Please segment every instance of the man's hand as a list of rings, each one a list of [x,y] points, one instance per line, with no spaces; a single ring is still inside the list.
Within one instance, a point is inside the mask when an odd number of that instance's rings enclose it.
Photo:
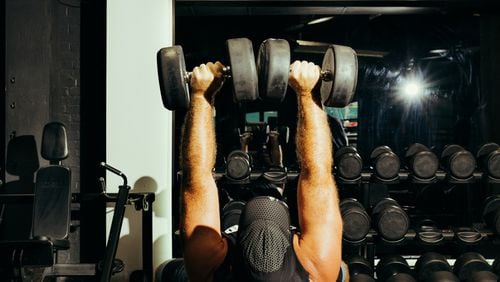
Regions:
[[[290,67],[289,81],[289,85],[294,89],[297,95],[310,94],[314,88],[318,81],[320,76],[320,68],[313,63],[304,61],[295,61]]]
[[[203,64],[193,69],[191,81],[191,86],[193,95],[203,95],[211,102],[215,94],[219,91],[222,86],[224,80],[223,75],[223,65],[218,61],[214,63],[208,61],[207,65]]]

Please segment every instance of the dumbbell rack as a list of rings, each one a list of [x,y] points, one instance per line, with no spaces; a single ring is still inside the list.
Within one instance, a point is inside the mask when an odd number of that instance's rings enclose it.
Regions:
[[[435,243],[427,243],[419,239],[418,232],[414,226],[410,227],[403,239],[396,242],[388,242],[382,238],[373,227],[364,239],[358,242],[349,242],[344,239],[343,250],[343,255],[356,254],[364,257],[375,267],[375,260],[386,255],[396,254],[415,259],[425,253],[431,251],[440,253],[450,258],[457,258],[460,254],[470,251],[478,252],[489,259],[493,259],[500,254],[500,236],[484,224],[481,219],[476,218],[470,213],[474,213],[472,199],[468,196],[472,193],[485,194],[485,189],[490,189],[491,186],[499,183],[499,179],[493,178],[481,171],[475,171],[472,176],[466,179],[456,179],[443,170],[438,170],[433,178],[423,180],[413,177],[410,171],[402,169],[396,178],[391,180],[383,180],[379,178],[371,171],[363,171],[359,177],[353,180],[344,179],[336,177],[341,195],[355,196],[363,205],[368,210],[373,207],[372,190],[374,185],[382,184],[387,187],[387,193],[395,195],[394,199],[408,197],[408,192],[416,194],[427,186],[455,186],[455,189],[461,189],[464,202],[462,214],[469,214],[468,218],[463,220],[471,224],[462,224],[458,226],[447,226],[439,230],[443,237]],[[418,209],[417,205],[410,200],[408,205],[403,205],[403,209],[410,215],[410,224],[429,217],[441,217],[446,220],[459,216],[452,212],[437,214],[421,214],[415,213]]]
[[[377,259],[384,255],[395,254],[415,258],[429,251],[439,252],[448,257],[455,258],[461,254],[470,251],[479,252],[489,259],[494,259],[496,255],[500,254],[500,236],[478,219],[471,216],[467,220],[470,224],[460,224],[456,226],[448,226],[436,229],[442,234],[441,239],[434,243],[430,243],[420,240],[418,230],[412,224],[403,239],[396,242],[390,242],[385,240],[380,236],[375,228],[371,228],[367,235],[363,240],[356,242],[351,242],[344,240],[343,249],[343,255],[354,253],[365,257],[374,266]],[[477,169],[470,178],[464,179],[456,179],[443,170],[438,170],[433,178],[424,180],[414,177],[408,169],[401,169],[397,177],[390,180],[381,180],[372,170],[363,170],[359,177],[355,179],[344,179],[335,175],[341,199],[352,195],[359,200],[367,210],[373,208],[373,202],[371,189],[377,189],[373,185],[385,185],[389,194],[394,193],[396,200],[399,192],[406,192],[409,186],[414,192],[418,192],[422,187],[430,185],[451,185],[463,190],[466,196],[470,193],[479,193],[478,189],[483,190],[484,186],[494,185],[500,183],[500,179],[494,178]],[[410,224],[429,217],[439,217],[445,221],[458,216],[452,212],[444,212],[439,215],[414,213],[419,209],[414,205],[403,205],[403,209],[410,215]],[[243,181],[229,181],[233,184],[248,184],[262,177],[265,171],[252,171],[249,177]],[[295,170],[288,171],[284,170],[286,174],[284,183],[293,183],[298,179],[299,171]],[[472,204],[469,199],[465,199],[463,214],[473,213]],[[216,181],[228,181],[225,176],[224,171],[218,170],[213,174]],[[483,188],[474,187],[479,185]]]

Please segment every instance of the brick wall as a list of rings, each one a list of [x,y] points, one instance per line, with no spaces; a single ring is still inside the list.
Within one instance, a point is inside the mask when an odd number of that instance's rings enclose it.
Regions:
[[[72,175],[72,192],[80,192],[80,9],[78,6],[78,1],[50,1],[49,3],[51,14],[51,66],[49,115],[51,120],[62,122],[66,127],[68,140],[69,158],[62,162],[71,169]],[[59,253],[59,262],[79,262],[79,229],[75,229],[70,235],[71,248],[67,251]],[[74,225],[79,222],[73,222]]]

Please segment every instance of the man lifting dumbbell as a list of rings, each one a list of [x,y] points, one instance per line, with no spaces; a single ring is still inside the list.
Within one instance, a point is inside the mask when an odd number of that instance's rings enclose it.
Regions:
[[[235,259],[229,276],[240,281],[335,281],[338,277],[342,280],[341,261],[342,222],[340,213],[336,186],[332,174],[332,142],[326,116],[319,99],[311,92],[319,79],[320,71],[314,64],[305,62],[296,62],[291,65],[288,84],[297,92],[298,106],[297,151],[301,169],[298,185],[298,204],[300,233],[295,234],[290,231],[288,210],[285,203],[271,197],[257,197],[247,202],[240,219]],[[193,71],[190,83],[192,91],[190,104],[183,129],[181,160],[183,175],[181,192],[182,196],[181,228],[184,241],[184,259],[187,272],[191,281],[212,281],[217,275],[218,270],[228,256],[229,248],[228,240],[222,235],[217,186],[211,174],[216,158],[215,134],[213,116],[213,98],[223,82],[223,65],[217,62],[196,67]]]

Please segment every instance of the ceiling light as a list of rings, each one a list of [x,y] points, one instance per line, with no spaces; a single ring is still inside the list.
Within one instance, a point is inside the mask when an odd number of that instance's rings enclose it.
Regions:
[[[333,19],[334,17],[332,16],[328,16],[330,17],[324,17],[312,20],[307,23],[307,25],[312,25],[321,23],[329,21]]]

